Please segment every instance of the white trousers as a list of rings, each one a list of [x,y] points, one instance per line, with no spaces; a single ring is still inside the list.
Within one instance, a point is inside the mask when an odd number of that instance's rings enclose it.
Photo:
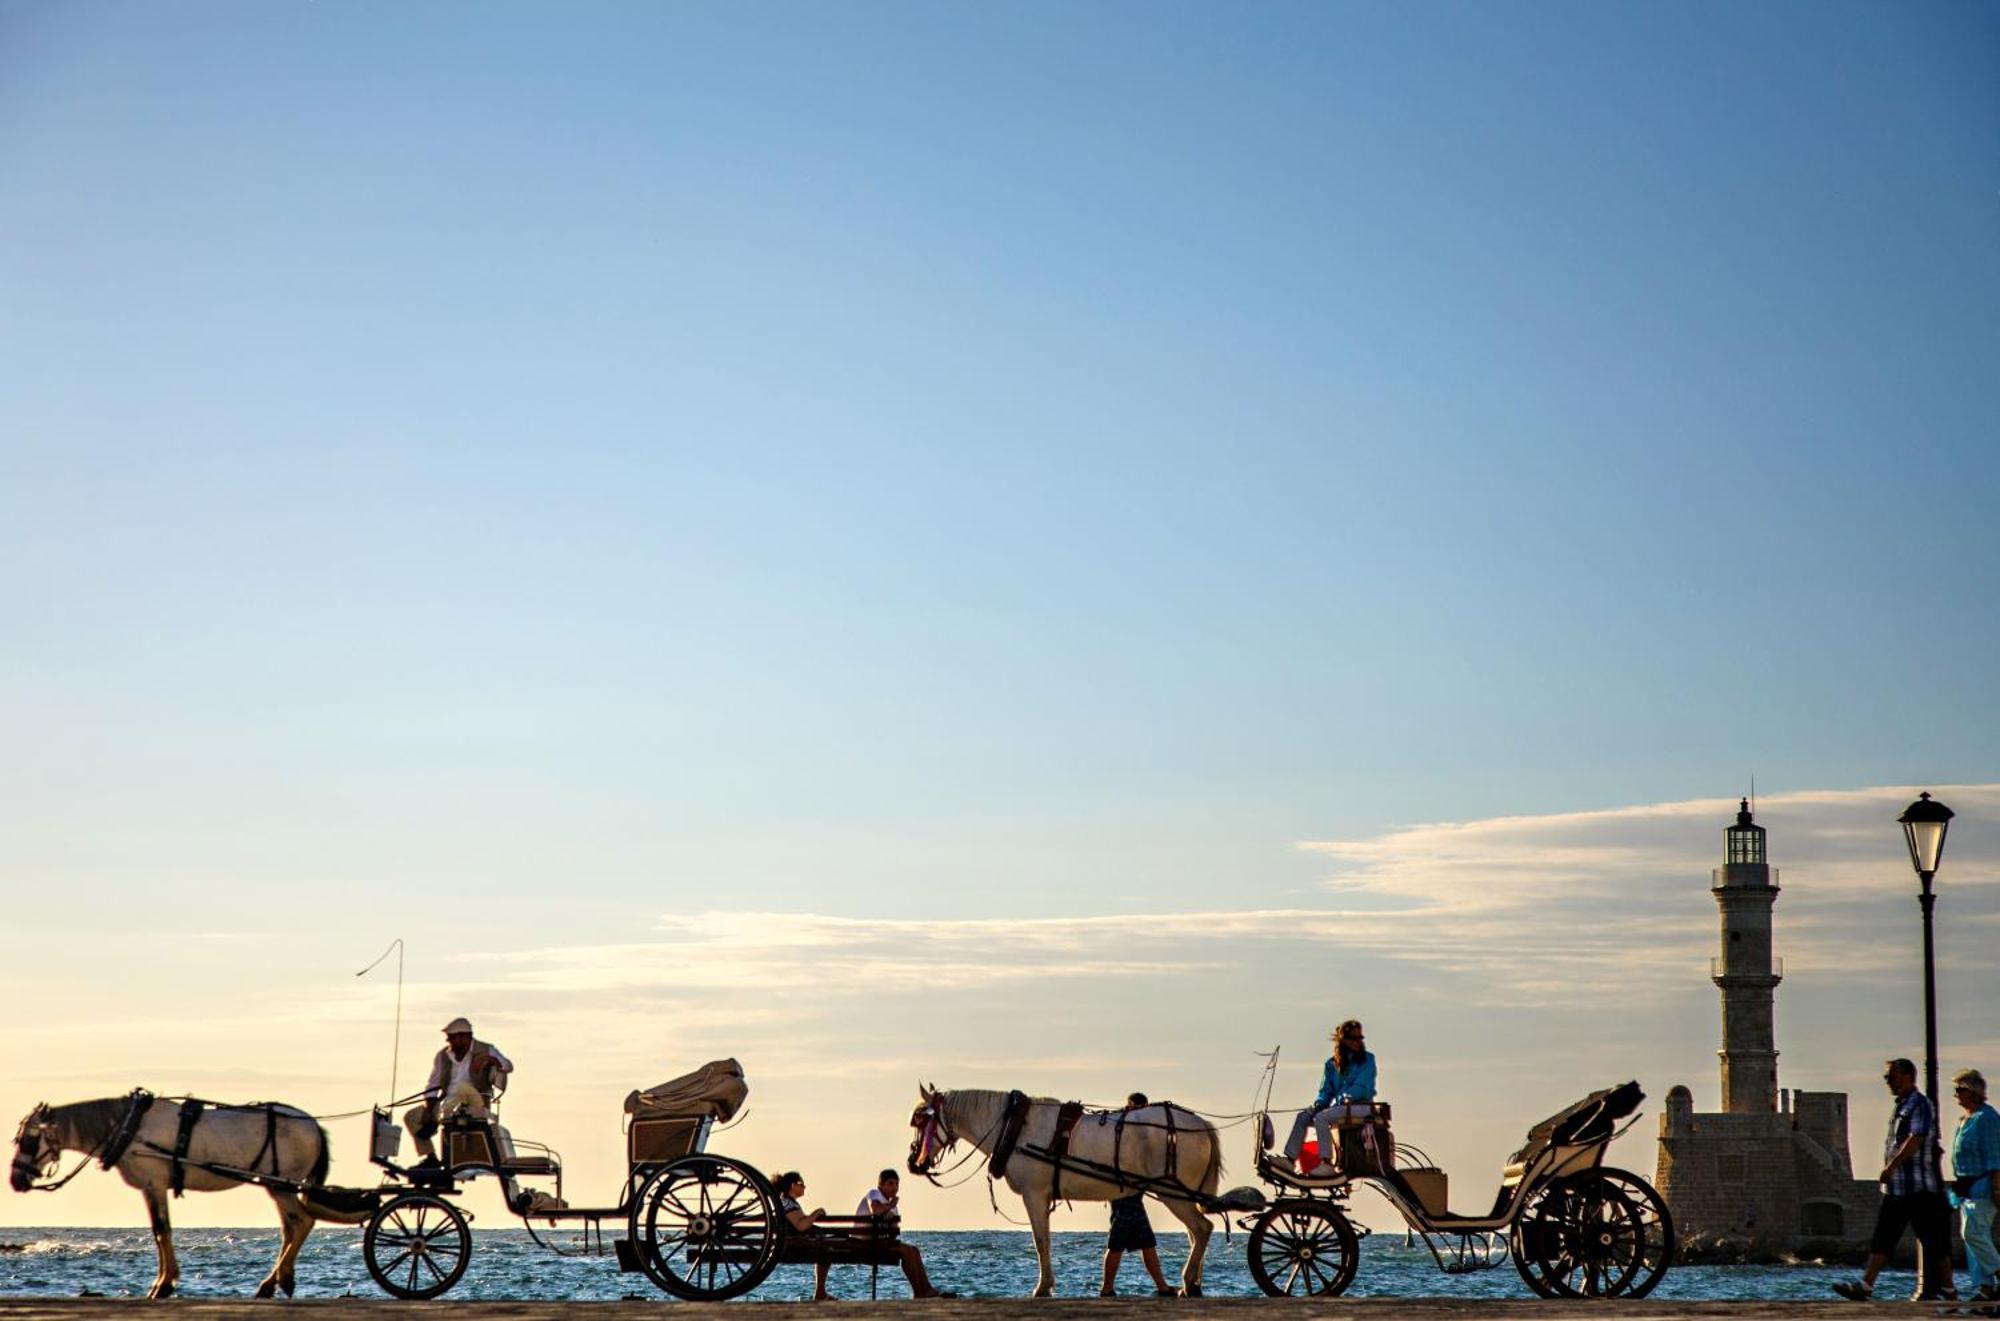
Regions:
[[[1346,1126],[1364,1121],[1372,1116],[1373,1106],[1366,1102],[1337,1102],[1316,1111],[1309,1107],[1298,1112],[1293,1129],[1284,1149],[1285,1157],[1295,1159],[1301,1149],[1309,1125],[1317,1130],[1319,1158],[1322,1163],[1331,1163],[1338,1153],[1331,1130],[1336,1126]]]
[[[1994,1238],[1996,1203],[1992,1198],[1962,1201],[1960,1208],[1962,1237],[1967,1251],[1969,1268],[1974,1276],[1974,1287],[2000,1282],[2000,1249],[1996,1249]]]

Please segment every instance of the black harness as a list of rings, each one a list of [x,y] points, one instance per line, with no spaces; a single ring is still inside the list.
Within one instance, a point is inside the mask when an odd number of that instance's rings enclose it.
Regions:
[[[1072,1133],[1077,1122],[1081,1119],[1085,1108],[1080,1101],[1063,1102],[1058,1109],[1055,1132],[1050,1146],[1049,1157],[1053,1169],[1050,1196],[1051,1204],[1061,1199],[1061,1178]]]
[[[188,1153],[194,1128],[206,1107],[206,1103],[196,1099],[186,1099],[179,1108],[177,1133],[171,1157],[170,1185],[173,1197],[183,1197]]]
[[[277,1140],[278,1104],[269,1102],[246,1106],[232,1106],[187,1097],[178,1106],[175,1140],[171,1149],[141,1139],[140,1146],[170,1159],[169,1181],[172,1195],[177,1198],[184,1195],[187,1169],[191,1167],[222,1177],[249,1183],[266,1172],[262,1169],[268,1155],[270,1176],[275,1179],[282,1176]],[[189,1159],[189,1153],[195,1128],[203,1115],[210,1111],[250,1112],[262,1111],[266,1120],[264,1139],[258,1151],[242,1169]],[[137,1114],[127,1122],[128,1129],[137,1130]],[[145,1104],[149,1106],[154,1098],[147,1094]],[[129,1133],[124,1141],[129,1146],[133,1138]]]
[[[1031,1103],[1027,1095],[1017,1089],[1009,1092],[1000,1131],[988,1167],[990,1177],[997,1179],[1003,1177],[1005,1166],[1014,1153],[1023,1129]]]
[[[122,1158],[135,1139],[140,1122],[155,1100],[153,1094],[142,1088],[135,1088],[129,1097],[126,1111],[119,1125],[99,1153],[100,1168],[108,1171]]]
[[[1162,1178],[1171,1181],[1177,1177],[1178,1141],[1179,1131],[1175,1124],[1173,1103],[1161,1103],[1164,1117],[1164,1124],[1130,1120],[1130,1111],[1123,1109],[1113,1112],[1103,1111],[1097,1112],[1097,1121],[1100,1127],[1107,1123],[1114,1124],[1112,1171],[1121,1176],[1125,1173],[1122,1166],[1122,1137],[1128,1121],[1139,1127],[1164,1129],[1166,1136],[1165,1168]],[[1124,1185],[1122,1176],[1118,1182]]]

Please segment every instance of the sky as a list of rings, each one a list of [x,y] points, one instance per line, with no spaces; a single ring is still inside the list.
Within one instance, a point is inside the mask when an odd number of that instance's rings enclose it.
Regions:
[[[1400,1130],[1478,1190],[1528,1125],[1583,1091],[1631,1076],[1714,1103],[1711,866],[1753,777],[1781,880],[1780,1083],[1854,1091],[1857,1151],[1879,1127],[1878,1060],[1921,1051],[1913,885],[1894,816],[1923,787],[1958,808],[1938,905],[1946,1061],[2000,1065],[1978,971],[2000,924],[1996,404],[2000,404],[2000,17],[1976,4],[589,5],[0,1],[0,998],[0,1113],[134,1087],[349,1111],[389,1096],[394,978],[352,975],[399,936],[409,954],[397,1084],[412,1089],[446,1019],[464,1012],[520,1066],[506,1122],[569,1156],[573,1202],[617,1183],[623,1094],[724,1054],[744,1060],[752,1110],[717,1146],[855,1195],[903,1152],[916,1080],[1116,1100],[1134,1086],[1224,1114],[1245,1109],[1263,1050],[1284,1046],[1281,1095],[1305,1100],[1331,1023],[1366,1018]],[[100,1174],[49,1197],[0,1196],[0,1225],[143,1222],[137,1197]],[[990,1226],[983,1186],[913,1195],[913,1224]],[[246,1193],[176,1204],[183,1224],[262,1223],[268,1211]],[[340,1121],[334,1177],[370,1183],[359,1124]],[[1632,1136],[1615,1158],[1650,1171],[1651,1141]]]

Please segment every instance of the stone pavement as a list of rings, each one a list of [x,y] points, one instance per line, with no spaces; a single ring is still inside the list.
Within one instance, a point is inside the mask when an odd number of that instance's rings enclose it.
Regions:
[[[1939,1309],[1907,1302],[1743,1302],[1482,1300],[1425,1298],[1307,1299],[1228,1298],[1160,1300],[1137,1296],[1120,1299],[868,1301],[698,1304],[669,1301],[611,1302],[505,1302],[485,1300],[406,1302],[377,1298],[267,1302],[247,1300],[178,1299],[156,1305],[135,1299],[0,1299],[0,1321],[98,1321],[150,1311],[182,1321],[245,1321],[282,1314],[303,1321],[444,1321],[448,1318],[483,1321],[797,1321],[821,1311],[850,1319],[876,1315],[913,1321],[1044,1321],[1053,1315],[1072,1321],[1252,1321],[1256,1318],[1280,1318],[1284,1321],[1459,1321],[1470,1318],[1495,1318],[1499,1321],[1578,1321],[1615,1316],[1620,1321],[1795,1321],[1860,1321],[1888,1317],[1929,1321]]]

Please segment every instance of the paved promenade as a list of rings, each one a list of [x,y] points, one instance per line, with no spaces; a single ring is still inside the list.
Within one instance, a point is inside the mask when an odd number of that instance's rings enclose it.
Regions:
[[[1773,1302],[1560,1302],[1540,1300],[1384,1299],[1289,1300],[1252,1298],[1171,1300],[1135,1297],[1116,1299],[991,1299],[881,1302],[692,1304],[667,1301],[619,1302],[402,1302],[385,1299],[317,1300],[278,1303],[243,1300],[176,1300],[155,1306],[136,1299],[0,1299],[0,1321],[87,1321],[169,1311],[176,1321],[252,1321],[253,1316],[296,1315],[300,1321],[442,1321],[446,1318],[516,1321],[792,1321],[824,1312],[843,1318],[882,1316],[918,1321],[1129,1321],[1255,1321],[1260,1318],[1306,1321],[1442,1321],[1492,1317],[1505,1321],[1580,1321],[1614,1315],[1622,1321],[1770,1321],[1812,1318],[1827,1321],[1864,1321],[1868,1318],[1930,1318],[1936,1309],[1911,1303]]]

